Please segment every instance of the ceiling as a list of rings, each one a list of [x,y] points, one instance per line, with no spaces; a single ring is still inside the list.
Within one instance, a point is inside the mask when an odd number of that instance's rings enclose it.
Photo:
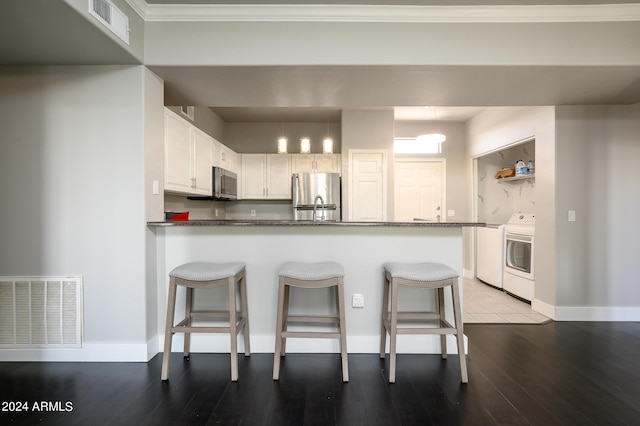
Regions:
[[[397,120],[423,119],[425,106],[437,105],[437,120],[466,121],[488,106],[518,106],[587,104],[632,104],[640,102],[640,66],[508,66],[398,66],[221,66],[203,67],[181,66],[148,66],[165,81],[166,99],[174,105],[210,106],[226,121],[338,121],[343,108],[377,108],[394,109]],[[140,60],[113,41],[113,37],[99,29],[63,0],[1,0],[0,16],[7,17],[0,26],[0,73],[14,72],[15,65],[54,65],[141,64]],[[351,4],[479,5],[484,4],[557,4],[549,0],[351,0]],[[148,3],[212,4],[231,3],[223,0],[147,0]],[[232,3],[304,3],[318,3],[314,0],[240,0]],[[563,0],[562,4],[637,3],[632,0],[595,0],[579,1]],[[322,0],[326,4],[341,3],[345,0]],[[242,88],[243,97],[238,98],[238,88]]]

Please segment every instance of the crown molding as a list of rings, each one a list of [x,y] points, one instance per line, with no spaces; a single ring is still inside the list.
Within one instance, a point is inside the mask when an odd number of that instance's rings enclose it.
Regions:
[[[158,22],[361,22],[422,23],[542,23],[565,22],[611,22],[640,21],[640,4],[572,5],[528,5],[520,6],[498,5],[476,6],[424,6],[402,5],[333,5],[311,4],[183,4],[149,4],[144,0],[125,0],[145,21]]]

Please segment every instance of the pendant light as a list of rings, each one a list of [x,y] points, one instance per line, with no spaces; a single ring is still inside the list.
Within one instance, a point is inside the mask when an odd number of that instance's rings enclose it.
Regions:
[[[439,133],[429,133],[427,134],[422,134],[416,137],[416,141],[426,143],[441,143],[446,141],[446,135]],[[425,121],[429,120],[428,114],[431,113],[431,119],[436,122],[437,118],[436,107],[431,106],[425,106]]]
[[[278,139],[277,144],[277,153],[280,154],[286,154],[287,152],[287,146],[288,140],[284,134],[283,122],[281,122],[281,135]]]
[[[305,154],[309,154],[310,152],[310,138],[306,137],[304,137],[300,139],[300,153]]]
[[[330,135],[329,130],[329,116],[327,113],[327,133],[326,131],[327,136],[323,139],[323,154],[332,154],[333,152],[333,140]]]

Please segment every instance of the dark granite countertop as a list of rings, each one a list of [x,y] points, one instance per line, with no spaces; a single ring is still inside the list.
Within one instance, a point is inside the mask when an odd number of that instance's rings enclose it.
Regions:
[[[320,226],[343,227],[483,227],[487,224],[479,222],[434,222],[424,221],[402,222],[359,222],[315,221],[273,220],[191,220],[183,221],[148,222],[147,225],[153,227],[182,226],[312,226],[316,227]]]

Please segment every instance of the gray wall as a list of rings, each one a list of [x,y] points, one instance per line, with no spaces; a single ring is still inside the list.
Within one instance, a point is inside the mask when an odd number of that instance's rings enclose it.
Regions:
[[[334,153],[341,153],[341,136],[340,123],[297,122],[299,123],[284,122],[280,123],[266,122],[255,123],[251,122],[227,122],[224,143],[230,148],[239,153],[277,153],[277,139],[283,135],[288,138],[288,153],[300,153],[300,138],[305,137],[311,138],[311,153],[322,153],[322,142],[325,137],[332,137],[334,142]]]
[[[558,257],[562,259],[557,265],[558,287],[558,305],[566,307],[640,307],[640,288],[636,268],[638,257],[638,238],[640,234],[640,224],[637,220],[637,213],[640,209],[639,185],[640,173],[640,107],[574,107],[557,107],[557,180],[556,240]],[[576,210],[576,222],[567,222],[567,210]]]
[[[181,106],[170,106],[174,105],[171,99],[166,99],[165,106],[186,120],[191,122],[197,127],[223,144],[225,140],[226,123],[208,107],[198,106],[194,106],[194,119],[192,120],[181,112]]]
[[[387,150],[387,173],[388,178],[387,187],[387,200],[393,200],[393,149],[394,127],[394,113],[392,109],[383,109],[355,110],[348,109],[343,111],[342,116],[342,166],[343,188],[343,200],[348,200],[350,195],[348,182],[350,178],[348,153],[350,149],[382,149]],[[393,220],[393,206],[387,201],[387,220]],[[345,220],[349,217],[348,202],[344,201],[343,216]]]
[[[85,343],[100,344],[145,343],[148,331],[145,326],[145,228],[143,104],[143,66],[100,66],[80,67],[62,66],[58,67],[3,68],[0,72],[0,124],[3,152],[0,158],[0,236],[0,275],[82,275],[84,279]]]
[[[440,122],[406,121],[395,121],[395,137],[415,137],[424,133],[431,133],[436,131],[444,134],[448,138],[442,145],[442,153],[431,157],[446,158],[446,210],[455,210],[455,217],[446,217],[447,211],[443,213],[448,221],[461,221],[469,218],[467,201],[472,192],[467,182],[466,170],[467,166],[466,145],[466,127],[464,122],[450,122],[444,121]]]

